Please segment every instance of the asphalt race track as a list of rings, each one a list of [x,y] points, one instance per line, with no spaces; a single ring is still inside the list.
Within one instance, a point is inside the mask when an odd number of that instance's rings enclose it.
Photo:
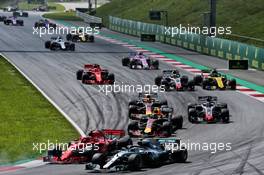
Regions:
[[[126,129],[128,123],[127,112],[128,101],[136,94],[126,93],[113,93],[106,95],[100,92],[98,86],[94,86],[84,85],[80,82],[76,80],[75,72],[79,69],[86,63],[96,63],[107,69],[114,73],[118,83],[131,84],[154,84],[154,79],[160,72],[160,70],[149,71],[141,70],[137,71],[121,66],[121,58],[126,55],[129,50],[119,45],[112,44],[103,40],[96,38],[95,43],[77,43],[75,52],[52,52],[44,48],[44,42],[50,37],[46,36],[41,38],[33,34],[32,25],[38,20],[39,16],[30,14],[30,18],[24,18],[25,26],[21,27],[0,25],[0,51],[14,63],[29,77],[53,100],[87,133],[90,129],[101,128]],[[134,172],[131,174],[206,174],[210,175],[215,174],[264,174],[264,119],[264,103],[239,93],[231,91],[206,91],[197,86],[196,92],[171,92],[162,94],[174,108],[176,114],[185,116],[184,121],[184,129],[177,131],[176,135],[185,141],[189,141],[197,143],[231,143],[232,151],[227,151],[219,152],[212,154],[206,151],[189,151],[188,163],[182,164],[173,164],[153,169],[146,169],[146,171]],[[186,117],[187,105],[190,102],[194,102],[200,95],[210,95],[217,96],[219,100],[228,104],[232,116],[230,124],[205,124],[195,125],[188,122]],[[84,170],[84,165],[44,165],[42,166],[9,173],[13,175],[24,174],[31,175],[35,174],[42,175],[50,174],[59,175],[79,175],[88,174],[88,171]],[[174,67],[160,61],[160,69],[170,69]],[[186,72],[180,72],[191,77],[193,75]]]

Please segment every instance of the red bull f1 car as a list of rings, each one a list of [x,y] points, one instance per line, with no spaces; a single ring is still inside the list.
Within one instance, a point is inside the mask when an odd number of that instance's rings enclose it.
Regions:
[[[161,137],[168,137],[172,135],[177,129],[181,129],[183,124],[183,117],[181,116],[174,116],[172,115],[173,111],[173,108],[165,107],[161,107],[160,111],[162,111],[158,114],[159,113],[147,115],[142,115],[139,120],[135,120],[129,123],[128,128],[128,134],[133,137],[152,137],[156,136]]]
[[[191,91],[195,90],[195,84],[193,80],[189,80],[187,76],[181,76],[178,70],[164,70],[162,75],[155,78],[155,84],[158,86],[163,86],[167,92],[168,91],[172,90],[181,91],[187,90]]]
[[[77,80],[81,80],[83,84],[114,84],[115,80],[115,78],[114,74],[110,73],[109,72],[108,70],[104,69],[101,68],[100,65],[96,64],[86,64],[85,66],[84,64],[84,69],[78,70],[76,74],[77,78]]]
[[[130,55],[129,56],[122,59],[122,64],[123,66],[127,66],[131,68],[132,69],[159,69],[159,61],[153,59],[148,56],[147,56],[140,52],[141,53],[130,53]]]
[[[217,97],[207,96],[200,96],[202,97],[198,97],[198,103],[190,104],[188,104],[188,118],[189,122],[194,123],[200,123],[204,122],[209,123],[214,123],[219,122],[228,123],[230,120],[230,116],[227,104],[225,103],[218,103],[217,101]]]
[[[156,108],[161,108],[162,106],[165,107],[168,105],[167,102],[167,100],[164,100],[159,97],[157,93],[139,93],[138,97],[139,98],[135,100],[131,100],[129,103],[129,108],[128,117],[133,120],[138,119],[140,119],[141,115],[149,115],[153,113],[155,107]]]
[[[213,70],[202,70],[202,74],[200,75],[196,75],[194,78],[194,83],[197,85],[201,85],[203,89],[209,90],[213,90],[218,89],[223,90],[227,89],[236,90],[236,80],[234,79],[229,80],[226,75],[220,73],[215,69],[211,69]]]
[[[123,130],[112,130],[108,129],[106,130],[97,130],[91,131],[87,137],[81,137],[77,140],[75,140],[69,143],[67,147],[64,151],[59,147],[51,149],[49,148],[47,155],[47,156],[43,157],[43,161],[52,163],[61,164],[82,163],[89,162],[95,153],[103,153],[110,152],[114,150],[120,149],[127,146],[132,144],[132,140],[128,137],[130,136],[125,136],[125,131]]]
[[[138,171],[144,168],[153,168],[162,166],[167,164],[176,163],[174,162],[182,163],[186,162],[188,157],[188,153],[186,148],[180,145],[180,140],[175,138],[162,139],[161,137],[156,139],[145,139],[138,142],[138,146],[132,146],[118,151],[114,154],[106,155],[98,153],[93,156],[91,163],[87,164],[86,167],[87,170],[102,170],[111,172],[118,171]],[[174,149],[168,149],[167,145],[173,145]]]

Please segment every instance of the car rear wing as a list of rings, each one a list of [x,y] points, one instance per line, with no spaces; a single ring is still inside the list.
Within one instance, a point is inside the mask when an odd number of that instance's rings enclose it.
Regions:
[[[212,101],[217,101],[217,97],[215,96],[202,96],[198,97],[198,99],[199,102]]]
[[[145,96],[143,95],[149,95],[153,98],[158,98],[158,94],[153,92],[149,92],[151,93],[139,93],[138,98],[141,99]]]
[[[105,129],[103,130],[102,130],[105,135],[109,137],[114,138],[118,136],[120,138],[124,136],[125,136],[125,131],[123,130],[117,130],[109,129]]]
[[[178,75],[179,71],[175,69],[176,70],[163,70],[163,74],[169,74],[174,72],[175,71]]]

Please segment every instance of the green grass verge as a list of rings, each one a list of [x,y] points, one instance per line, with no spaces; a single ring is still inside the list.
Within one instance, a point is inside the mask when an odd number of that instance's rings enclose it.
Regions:
[[[0,130],[1,128],[0,137],[0,165],[21,160],[39,157],[41,154],[33,149],[33,143],[45,143],[49,140],[52,142],[61,142],[65,143],[79,136],[79,135],[71,125],[29,82],[11,65],[6,60],[0,56],[0,122]]]
[[[108,26],[108,16],[110,15],[123,18],[151,23],[161,24],[161,22],[153,21],[149,20],[149,9],[158,10],[167,10],[169,14],[169,25],[173,26],[177,26],[180,24],[186,25],[189,24],[193,26],[202,26],[203,22],[202,12],[203,13],[209,10],[209,5],[208,0],[148,0],[130,0],[132,1],[124,0],[113,0],[113,1],[102,6],[97,9],[97,16],[102,17],[105,25]],[[232,26],[232,33],[239,35],[245,36],[252,37],[264,40],[264,34],[263,32],[264,24],[262,19],[264,18],[264,12],[262,7],[264,7],[264,0],[245,1],[247,0],[218,0],[217,9],[217,22],[218,26]],[[248,43],[252,43],[253,41],[249,39],[235,38],[231,38],[236,40]]]
[[[57,13],[47,13],[43,15],[43,17],[56,20],[60,20],[75,21],[83,21],[83,20],[75,15],[75,12],[59,12]]]
[[[36,3],[29,4],[26,2],[19,2],[18,5],[19,9],[24,10],[33,10],[31,9],[36,8],[40,6],[42,5],[40,4],[34,4]],[[48,2],[48,6],[51,10],[52,11],[64,11],[65,9],[65,7],[63,5],[52,2]]]

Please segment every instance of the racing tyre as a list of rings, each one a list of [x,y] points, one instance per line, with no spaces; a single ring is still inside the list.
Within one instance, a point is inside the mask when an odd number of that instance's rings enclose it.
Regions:
[[[39,23],[37,21],[34,25],[35,28],[38,28],[39,27]]]
[[[183,125],[183,116],[177,116],[175,117],[174,117],[171,119],[172,123],[173,127],[174,125],[174,130],[181,129],[182,129]]]
[[[75,44],[70,44],[69,49],[71,51],[75,51]]]
[[[195,109],[191,108],[188,110],[188,119],[190,123],[195,123],[197,119],[197,113]]]
[[[67,34],[66,36],[66,40],[69,41],[71,41],[72,37],[72,35],[71,34]]]
[[[108,84],[114,84],[115,80],[115,78],[114,74],[109,74],[108,76],[108,80],[111,82]]]
[[[93,164],[98,164],[100,167],[102,169],[106,161],[105,159],[106,159],[105,155],[102,153],[95,153],[92,158],[91,161]]]
[[[132,114],[138,113],[137,108],[137,106],[133,106],[135,105],[129,107],[128,115],[128,118],[133,120],[134,119],[136,118],[132,117]]]
[[[51,42],[50,41],[46,41],[45,44],[45,48],[48,49],[50,48],[51,44]]]
[[[188,90],[193,91],[195,90],[195,84],[193,80],[192,80],[188,82]]]
[[[159,76],[155,78],[155,85],[160,86],[161,86],[161,84],[162,76]]]
[[[124,66],[128,66],[129,62],[130,62],[129,58],[123,58],[122,61],[122,65]]]
[[[83,84],[87,84],[86,80],[89,80],[90,76],[88,74],[84,74],[82,78],[82,82]]]
[[[229,123],[230,120],[229,115],[229,110],[226,109],[222,109],[221,112],[221,116],[223,123]]]
[[[170,122],[164,122],[162,126],[162,131],[165,135],[169,137],[170,135],[171,137],[172,131],[172,127]]]
[[[188,157],[188,153],[186,149],[185,150],[181,150],[177,152],[172,153],[172,160],[175,162],[181,163],[185,163]]]
[[[159,61],[157,60],[153,60],[152,65],[154,69],[159,69]]]
[[[78,40],[78,36],[72,36],[72,42],[77,42]]]
[[[128,135],[133,136],[133,131],[139,130],[138,122],[134,121],[130,122],[127,129],[128,133]]]
[[[142,163],[141,156],[138,154],[131,154],[128,158],[128,169],[131,171],[136,171],[141,169],[141,163],[142,165],[141,161]]]
[[[90,42],[94,42],[94,36],[89,36],[89,40]]]
[[[236,81],[237,80],[233,79],[231,81],[230,79],[229,85],[231,90],[236,90]]]
[[[129,106],[133,105],[137,105],[137,100],[132,100],[129,102]]]
[[[55,44],[51,44],[50,47],[51,50],[56,50],[57,49],[57,45]]]
[[[78,70],[76,74],[77,80],[82,80],[83,70]]]
[[[195,84],[196,85],[200,85],[202,83],[203,79],[204,78],[200,75],[196,75],[193,80]]]

